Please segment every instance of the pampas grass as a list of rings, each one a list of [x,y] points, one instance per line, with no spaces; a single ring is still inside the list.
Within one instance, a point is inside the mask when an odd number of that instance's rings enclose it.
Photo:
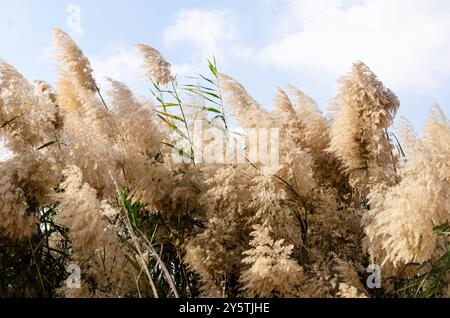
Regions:
[[[329,114],[322,113],[315,101],[293,85],[276,91],[273,111],[268,111],[252,98],[242,85],[228,75],[221,74],[215,58],[208,61],[210,74],[181,79],[172,73],[170,64],[155,48],[140,44],[138,49],[142,55],[142,70],[150,89],[146,98],[137,98],[127,86],[113,79],[108,79],[110,86],[104,99],[97,86],[89,60],[71,38],[61,30],[54,30],[58,75],[56,90],[42,80],[30,83],[11,65],[0,61],[0,138],[13,155],[0,163],[0,296],[57,297],[339,297],[401,296],[448,297],[448,225],[450,221],[450,125],[441,108],[433,106],[422,137],[416,137],[411,126],[406,123],[400,140],[393,140],[391,126],[400,105],[397,98],[364,63],[358,62],[339,81],[340,87]],[[279,166],[271,166],[266,162],[216,162],[204,163],[194,145],[194,127],[220,131],[220,142],[230,143],[236,135],[229,116],[234,116],[246,139],[250,129],[279,129]],[[372,290],[365,284],[366,268],[373,263],[380,266],[383,279],[382,290]],[[81,268],[81,288],[74,289],[66,284],[67,266],[74,264]],[[204,144],[211,148],[215,141],[208,135]]]

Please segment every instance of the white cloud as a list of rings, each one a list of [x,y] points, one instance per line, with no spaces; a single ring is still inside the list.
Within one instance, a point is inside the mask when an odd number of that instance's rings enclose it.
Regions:
[[[40,61],[45,62],[53,61],[55,56],[55,46],[52,44],[47,44],[41,51],[39,57]]]
[[[128,83],[132,82],[139,78],[144,73],[139,69],[142,62],[141,58],[135,50],[129,50],[121,48],[118,48],[114,53],[106,57],[95,57],[91,59],[91,62],[97,79],[105,77],[110,77],[116,80]]]
[[[117,80],[125,84],[133,90],[136,94],[141,95],[147,94],[149,85],[147,81],[144,79],[143,72],[140,67],[142,62],[141,58],[136,50],[130,49],[118,48],[107,56],[97,56],[90,58],[94,73],[95,78],[103,92],[109,87],[109,83],[106,80],[107,77]]]
[[[318,72],[335,78],[347,71],[354,61],[361,60],[370,66],[386,83],[394,88],[410,88],[424,90],[439,88],[439,77],[447,75],[450,70],[450,2],[445,0],[368,0],[364,1],[348,0],[289,0],[284,14],[280,19],[280,34],[264,47],[260,49],[257,58],[260,62],[290,70],[300,70],[308,72]]]
[[[175,19],[175,23],[167,26],[164,32],[164,45],[176,48],[180,47],[192,46],[190,61],[182,63],[172,63],[172,72],[179,77],[197,72],[204,67],[205,59],[210,57],[215,51],[223,63],[224,46],[237,38],[237,33],[231,22],[231,16],[229,12],[216,10],[212,11],[196,9],[190,10],[182,10],[177,13]],[[108,56],[98,56],[91,59],[96,78],[101,86],[108,86],[104,79],[106,77],[110,77],[123,82],[133,89],[142,94],[148,93],[147,84],[142,78],[142,72],[140,68],[142,61],[138,53],[132,49],[128,49],[118,48],[114,53]]]
[[[255,56],[258,52],[255,48],[243,45],[235,44],[231,49],[232,54],[236,57],[242,59],[250,59]]]
[[[233,26],[231,14],[227,11],[209,10],[191,9],[189,10],[182,10],[177,13],[175,19],[175,23],[167,27],[164,32],[164,43],[168,46],[184,46],[187,44],[193,45],[195,51],[199,51],[201,56],[197,57],[203,60],[215,53],[219,55],[228,42],[237,39],[237,31]]]
[[[107,87],[108,83],[104,78],[109,77],[124,83],[132,89],[141,94],[145,94],[148,93],[148,80],[143,76],[144,72],[141,68],[142,58],[136,50],[130,49],[118,48],[110,56],[98,56],[91,59],[91,63],[93,68],[95,77],[101,87]],[[197,69],[191,64],[186,63],[182,64],[172,64],[172,73],[177,75],[179,77],[191,74]]]
[[[184,64],[172,64],[172,65],[171,69],[173,74],[175,74],[179,77],[189,75],[193,75],[191,74],[197,71],[194,65],[186,63],[182,63]]]

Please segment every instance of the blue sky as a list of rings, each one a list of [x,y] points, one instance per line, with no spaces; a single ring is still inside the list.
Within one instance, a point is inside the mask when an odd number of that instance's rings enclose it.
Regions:
[[[146,83],[139,78],[139,58],[133,46],[137,43],[145,43],[159,49],[172,64],[175,72],[182,76],[188,72],[205,72],[205,59],[215,52],[221,71],[235,77],[268,110],[277,86],[284,88],[289,84],[294,84],[318,101],[323,110],[336,94],[336,79],[350,69],[352,61],[361,60],[368,64],[384,83],[397,94],[401,102],[400,116],[405,116],[420,130],[430,105],[438,102],[450,118],[450,5],[450,1],[444,0],[270,0],[228,1],[84,0],[20,0],[12,1],[0,0],[0,57],[12,64],[30,80],[41,79],[54,83],[56,64],[52,61],[51,30],[55,27],[63,29],[73,37],[91,60],[98,79],[109,76],[125,82],[141,94],[146,94]],[[79,7],[82,32],[70,27],[71,4]]]

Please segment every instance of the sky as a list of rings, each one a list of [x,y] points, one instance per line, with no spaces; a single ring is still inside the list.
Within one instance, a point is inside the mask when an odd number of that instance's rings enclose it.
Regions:
[[[324,111],[337,92],[337,79],[351,69],[352,62],[362,61],[368,65],[385,85],[397,94],[401,103],[398,117],[405,116],[420,131],[431,105],[437,102],[450,119],[450,15],[450,0],[230,0],[215,1],[185,0],[71,0],[0,0],[0,57],[15,67],[30,80],[42,79],[54,84],[56,65],[52,58],[51,30],[56,27],[68,32],[77,42],[91,61],[97,79],[102,86],[105,75],[124,82],[139,94],[148,95],[148,83],[141,78],[140,58],[135,49],[136,43],[145,43],[161,51],[179,77],[195,72],[206,72],[206,59],[215,53],[221,72],[230,75],[243,84],[251,95],[269,111],[277,88],[287,88],[287,84],[293,84],[315,99]]]

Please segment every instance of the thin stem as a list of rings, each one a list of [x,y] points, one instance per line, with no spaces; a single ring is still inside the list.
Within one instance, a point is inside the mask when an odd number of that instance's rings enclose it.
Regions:
[[[173,278],[170,273],[165,263],[164,263],[154,247],[149,241],[145,235],[138,229],[137,229],[147,244],[147,247],[153,256],[154,256],[161,267],[172,290],[176,298],[180,298],[179,294],[174,283]]]
[[[150,252],[156,259],[158,263],[161,267],[176,298],[180,298],[179,294],[176,288],[172,277],[167,267],[153,246],[148,240],[146,236],[137,228],[137,230],[141,236],[144,240],[147,246],[147,248]],[[137,238],[135,234],[126,208],[121,198],[120,191],[118,185],[113,176],[112,172],[110,172],[111,177],[115,186],[117,194],[118,194],[120,203],[122,208],[126,215],[126,224],[127,228],[130,233],[133,242],[142,260],[143,260],[142,253],[139,246]],[[148,271],[147,265],[145,269],[148,276],[153,289],[157,299],[158,298],[156,288],[152,279]]]
[[[104,107],[108,110],[110,108],[108,108],[104,99],[100,91],[99,87],[96,86],[96,89],[99,96],[102,102]]]
[[[173,89],[175,99],[177,100],[182,116],[187,133],[187,134],[190,144],[191,155],[193,164],[195,164],[195,161],[193,149],[193,144],[186,118],[182,104],[182,102],[180,98],[177,90],[173,80],[171,80],[171,84]]]
[[[35,254],[36,250],[42,242],[42,240],[37,244],[39,245],[35,247],[37,248],[33,248],[31,241],[32,240],[28,240],[30,247],[31,252],[32,254],[32,258],[34,261],[36,267],[39,280],[40,284],[40,286],[42,289],[42,294],[46,293],[45,292],[45,288],[40,270],[39,265],[36,258]]]
[[[159,298],[156,286],[150,273],[147,266],[143,266],[147,264],[144,257],[140,247],[136,236],[133,230],[128,214],[127,210],[123,202],[122,203],[119,187],[114,177],[112,172],[110,170],[110,176],[116,189],[120,205],[122,209],[125,214],[125,224],[130,234],[132,242],[135,246],[136,250],[138,253],[142,263],[144,263],[140,265],[142,266],[148,278],[150,284],[155,298]]]
[[[395,157],[392,150],[392,147],[390,147],[389,152],[391,161],[392,161],[393,168],[396,176],[398,177],[397,167],[396,166],[395,161]],[[390,139],[388,130],[386,128],[385,131],[386,137],[389,143],[389,146],[393,146],[390,143]]]

